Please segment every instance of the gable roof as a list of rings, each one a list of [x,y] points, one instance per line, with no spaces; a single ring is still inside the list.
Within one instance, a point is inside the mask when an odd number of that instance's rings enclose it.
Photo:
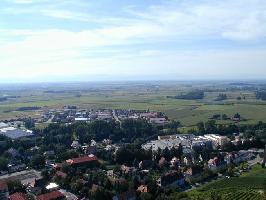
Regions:
[[[65,161],[69,164],[72,165],[80,164],[85,163],[86,163],[94,161],[97,161],[97,157],[91,154],[92,155],[80,157],[78,158],[73,158]]]
[[[51,192],[37,196],[37,200],[55,200],[60,199],[65,197],[61,192],[57,191],[53,191]]]
[[[15,193],[9,196],[9,198],[11,200],[29,200],[29,198],[25,195],[27,194],[21,193]]]
[[[0,189],[1,191],[6,190],[8,190],[8,187],[6,182],[1,180],[0,181]]]
[[[56,174],[58,177],[65,178],[67,177],[67,174],[61,171],[57,171]]]

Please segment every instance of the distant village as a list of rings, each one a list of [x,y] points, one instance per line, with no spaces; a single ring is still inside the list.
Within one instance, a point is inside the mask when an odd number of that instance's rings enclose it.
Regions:
[[[91,139],[89,143],[81,143],[78,137],[72,139],[67,149],[79,156],[70,157],[60,162],[56,162],[57,154],[55,150],[42,151],[37,144],[32,145],[25,151],[18,149],[14,146],[8,149],[3,153],[9,158],[6,169],[0,171],[0,200],[26,200],[30,199],[43,200],[57,200],[66,199],[70,200],[87,199],[79,190],[84,187],[88,189],[87,194],[101,195],[96,191],[103,191],[107,184],[99,180],[92,180],[90,173],[104,174],[104,181],[108,182],[108,188],[116,193],[111,195],[113,200],[136,200],[141,194],[153,191],[146,178],[152,176],[158,188],[165,188],[171,186],[176,186],[182,191],[196,187],[207,179],[222,178],[239,175],[253,165],[259,163],[265,163],[265,156],[264,149],[252,148],[245,150],[226,151],[223,147],[229,144],[237,145],[246,142],[240,133],[235,133],[230,137],[209,133],[204,135],[186,134],[158,135],[156,139],[152,139],[141,144],[141,149],[149,155],[142,159],[135,159],[131,164],[119,162],[117,156],[123,153],[125,143],[116,143],[109,138],[98,141]],[[120,125],[126,119],[138,120],[145,120],[153,126],[165,127],[172,122],[162,113],[152,111],[130,110],[81,110],[74,106],[66,106],[62,109],[52,109],[44,112],[41,119],[35,120],[35,123],[63,124],[88,123],[96,120],[113,121]],[[10,121],[0,122],[0,135],[8,138],[14,142],[20,138],[35,138],[34,129],[26,128],[24,121]],[[36,152],[43,152],[44,168],[34,170],[27,160],[32,160]],[[26,189],[21,191],[9,188],[10,181],[18,181]],[[134,187],[130,189],[116,189],[127,184],[129,180],[134,182]],[[112,165],[104,165],[106,155],[111,155]],[[70,185],[75,183],[76,189],[65,187],[65,183]],[[238,171],[230,172],[232,166],[236,167]]]
[[[44,111],[42,116],[43,117],[38,119],[39,122],[58,122],[62,123],[83,122],[87,122],[95,120],[102,120],[109,121],[114,120],[119,122],[126,119],[146,119],[150,121],[151,123],[159,125],[164,125],[168,123],[169,123],[167,117],[163,115],[163,113],[154,112],[147,110],[130,110],[114,109],[116,110],[107,109],[93,110],[79,109],[78,110],[76,106],[66,106],[62,109],[49,109],[48,111]]]

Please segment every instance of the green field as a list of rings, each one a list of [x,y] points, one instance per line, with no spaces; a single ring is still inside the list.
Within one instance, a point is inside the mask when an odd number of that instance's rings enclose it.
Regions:
[[[20,98],[9,100],[4,102],[0,102],[0,119],[3,119],[22,116],[38,116],[41,112],[20,112],[14,111],[17,107],[36,106],[51,108],[61,108],[65,105],[76,105],[82,108],[91,108],[130,109],[151,110],[164,112],[171,119],[179,120],[185,126],[192,126],[201,121],[206,121],[214,114],[226,114],[231,117],[238,112],[246,120],[240,123],[254,123],[260,121],[266,122],[266,102],[256,100],[253,91],[245,91],[237,90],[222,92],[227,94],[228,98],[226,101],[218,102],[213,100],[218,96],[220,92],[205,92],[205,97],[201,100],[184,100],[169,98],[166,96],[174,96],[195,89],[190,85],[179,84],[151,85],[135,85],[122,85],[104,86],[94,89],[68,89],[63,87],[58,89],[64,89],[65,93],[54,93],[50,94],[44,93],[44,89],[37,89],[17,91],[11,91],[10,94],[20,95]],[[211,85],[201,85],[197,87],[206,88],[214,86]],[[246,97],[240,101],[236,100],[237,96]],[[233,123],[229,120],[227,121],[220,121],[217,123]],[[82,95],[77,98],[77,94]]]
[[[218,196],[222,199],[229,200],[261,200],[265,199],[266,195],[265,193],[266,189],[266,169],[262,169],[260,165],[255,165],[251,171],[245,174],[240,177],[233,178],[220,180],[210,183],[195,190],[188,192],[188,196],[192,199],[210,199],[211,196]]]

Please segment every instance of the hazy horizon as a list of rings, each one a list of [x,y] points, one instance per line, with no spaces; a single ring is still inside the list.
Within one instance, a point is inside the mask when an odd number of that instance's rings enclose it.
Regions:
[[[43,0],[3,0],[0,4],[0,83],[35,82],[119,81],[166,80],[265,80],[266,74],[265,66],[266,60],[266,1],[260,0],[201,0],[197,1],[189,0],[154,0],[127,2],[104,0],[95,1],[77,0],[73,1]]]

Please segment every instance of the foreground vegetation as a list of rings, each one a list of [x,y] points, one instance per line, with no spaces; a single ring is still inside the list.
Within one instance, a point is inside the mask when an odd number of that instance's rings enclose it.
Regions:
[[[187,197],[180,199],[216,199],[235,200],[233,199],[244,200],[251,199],[257,200],[261,200],[265,199],[266,185],[266,169],[262,169],[261,165],[255,165],[250,172],[244,174],[240,177],[235,177],[227,178],[210,183],[195,190],[191,191],[187,193]]]

